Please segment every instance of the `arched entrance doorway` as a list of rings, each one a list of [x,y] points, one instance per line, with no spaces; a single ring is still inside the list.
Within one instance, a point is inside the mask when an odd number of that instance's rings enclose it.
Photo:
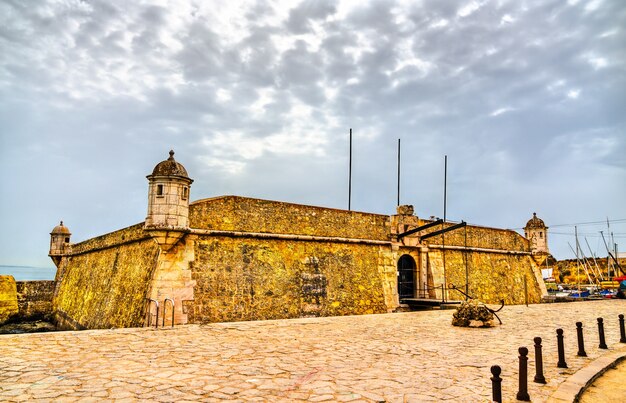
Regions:
[[[414,298],[415,294],[416,268],[416,264],[414,258],[405,254],[400,257],[397,264],[397,274],[398,272],[397,282],[399,299],[408,298]]]

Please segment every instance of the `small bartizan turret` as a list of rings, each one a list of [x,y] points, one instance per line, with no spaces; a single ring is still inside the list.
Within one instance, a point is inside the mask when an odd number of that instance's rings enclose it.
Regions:
[[[548,243],[548,234],[547,229],[549,228],[545,225],[544,221],[537,217],[536,213],[533,213],[533,217],[529,220],[524,228],[525,236],[530,242],[531,248],[531,252],[534,254],[549,254]]]
[[[71,233],[67,227],[63,225],[63,221],[60,221],[60,224],[54,228],[50,234],[51,236],[49,255],[57,267],[57,269],[59,265],[63,256],[72,251],[70,241]]]
[[[168,250],[186,233],[189,227],[189,208],[190,186],[193,181],[188,175],[183,165],[174,160],[174,151],[170,151],[168,159],[156,165],[151,175],[147,176],[149,183],[148,213],[145,222],[144,230],[150,231],[164,249]]]

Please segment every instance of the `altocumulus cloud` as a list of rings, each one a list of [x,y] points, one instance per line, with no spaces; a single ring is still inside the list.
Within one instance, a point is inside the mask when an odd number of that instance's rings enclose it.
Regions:
[[[548,223],[572,223],[606,218],[625,218],[625,77],[626,9],[616,1],[314,1],[134,1],[4,1],[0,6],[0,102],[2,210],[6,231],[0,237],[1,264],[46,264],[48,232],[62,217],[78,240],[144,220],[147,173],[173,148],[194,179],[193,198],[235,194],[343,208],[347,206],[347,132],[354,128],[353,208],[387,214],[395,209],[396,140],[403,138],[402,202],[414,204],[419,216],[441,215],[444,154],[449,156],[449,216],[486,225],[521,228],[534,210]],[[552,237],[552,248],[559,258],[568,254],[567,237]]]

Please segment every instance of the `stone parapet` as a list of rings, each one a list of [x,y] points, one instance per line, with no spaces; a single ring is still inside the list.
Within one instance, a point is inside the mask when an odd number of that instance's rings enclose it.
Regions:
[[[122,245],[143,240],[151,238],[144,230],[144,223],[139,223],[110,233],[95,237],[85,241],[78,243],[72,245],[72,250],[71,255],[77,255],[88,252],[105,249]]]
[[[226,196],[196,201],[190,205],[190,227],[199,229],[233,231],[288,234],[366,239],[388,241],[389,237],[389,216],[351,211],[248,198],[235,196]]]
[[[428,245],[465,246],[477,248],[494,249],[504,251],[509,251],[530,252],[530,248],[528,240],[513,230],[484,227],[472,225],[468,225],[464,228],[462,228],[429,238],[425,241]],[[441,225],[426,230],[425,233],[429,233],[441,229]],[[446,223],[444,228],[454,225],[453,223]],[[420,226],[427,223],[430,221],[421,221]]]

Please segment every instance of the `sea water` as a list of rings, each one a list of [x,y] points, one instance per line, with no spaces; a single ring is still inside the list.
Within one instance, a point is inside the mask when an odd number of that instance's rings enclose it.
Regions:
[[[0,265],[0,275],[12,275],[16,281],[50,280],[54,280],[56,272],[56,268],[44,268],[21,266],[8,266]]]

